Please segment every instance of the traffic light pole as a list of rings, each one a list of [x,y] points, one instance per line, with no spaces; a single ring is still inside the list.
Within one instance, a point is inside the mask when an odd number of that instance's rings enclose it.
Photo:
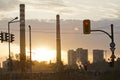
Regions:
[[[114,36],[113,28],[113,24],[111,24],[111,34],[110,34],[107,32],[103,30],[91,30],[91,32],[102,32],[106,34],[110,37],[111,40],[110,47],[112,54],[110,58],[111,58],[112,67],[114,67],[114,59],[116,58],[114,54],[115,49]]]

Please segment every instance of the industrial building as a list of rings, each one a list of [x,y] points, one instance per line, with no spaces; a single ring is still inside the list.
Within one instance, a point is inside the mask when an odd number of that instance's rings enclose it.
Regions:
[[[77,63],[75,62],[79,62],[83,64],[88,62],[88,50],[86,49],[79,48],[77,49],[75,50],[77,51],[71,50],[69,50],[68,53],[68,65],[73,65]]]
[[[93,52],[93,63],[102,62],[104,59],[104,50],[100,50],[94,49]]]

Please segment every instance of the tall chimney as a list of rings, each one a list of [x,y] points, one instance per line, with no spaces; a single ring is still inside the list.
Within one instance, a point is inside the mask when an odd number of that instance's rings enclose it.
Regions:
[[[60,31],[60,16],[58,15],[56,15],[56,43],[57,41],[56,47],[57,51],[56,49],[57,52],[56,57],[57,63],[60,63],[61,61],[61,44]]]
[[[20,4],[20,56],[21,70],[23,72],[25,72],[25,66],[26,56],[25,43],[25,5],[24,4]]]

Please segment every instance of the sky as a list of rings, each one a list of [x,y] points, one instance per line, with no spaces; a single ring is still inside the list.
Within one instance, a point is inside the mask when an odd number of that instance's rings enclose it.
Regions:
[[[120,17],[119,15],[120,9],[119,10],[120,5],[120,1],[118,0],[73,0],[41,0],[11,0],[0,0],[0,15],[1,19],[8,18],[12,18],[15,14],[19,15],[19,4],[26,4],[26,19],[53,19],[54,17],[54,15],[59,14],[66,19],[80,19],[88,18],[94,20],[109,19],[115,19]]]
[[[119,47],[120,49],[120,42],[119,44],[120,36],[120,26],[119,28],[120,22],[119,24],[120,18],[120,0],[0,0],[0,27],[1,31],[7,31],[7,25],[8,21],[9,21],[17,16],[19,17],[19,4],[25,4],[26,26],[26,42],[27,49],[29,49],[28,36],[28,28],[27,26],[30,25],[32,26],[32,34],[33,38],[32,42],[32,46],[34,50],[41,47],[47,47],[53,50],[55,50],[56,46],[55,29],[55,24],[56,14],[60,14],[61,22],[61,39],[62,49],[63,53],[68,53],[66,52],[70,49],[74,49],[81,48],[89,49],[89,53],[92,53],[93,48],[94,49],[101,49],[105,50],[109,53],[110,53],[109,45],[110,41],[110,40],[105,34],[101,33],[93,33],[89,35],[84,35],[82,32],[82,20],[86,19],[90,19],[92,22],[92,29],[101,29],[106,31],[110,34],[110,24],[114,24],[115,39],[116,47],[116,53],[118,57],[120,53]],[[14,24],[11,24],[12,27],[11,30],[12,33],[15,33],[15,41],[12,45],[11,50],[13,50],[13,52],[19,52],[19,27],[17,29],[16,26],[19,26],[19,22]],[[2,54],[0,54],[1,59],[6,55],[8,54],[7,48],[5,47],[9,47],[7,43],[1,43],[0,47]],[[68,55],[66,54],[62,54],[66,56]]]

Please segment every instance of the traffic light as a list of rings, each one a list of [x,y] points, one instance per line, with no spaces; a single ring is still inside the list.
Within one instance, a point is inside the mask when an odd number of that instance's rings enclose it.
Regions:
[[[84,21],[83,19],[83,33],[86,34],[90,34],[91,30],[91,24],[89,19],[85,19]]]
[[[83,64],[85,71],[87,71],[88,64]]]
[[[9,34],[7,33],[5,33],[5,41],[9,41]]]
[[[1,44],[3,41],[3,31],[2,33],[1,31],[0,36]]]
[[[14,38],[14,34],[10,34],[10,40],[11,38],[10,42],[13,42],[15,37]]]

